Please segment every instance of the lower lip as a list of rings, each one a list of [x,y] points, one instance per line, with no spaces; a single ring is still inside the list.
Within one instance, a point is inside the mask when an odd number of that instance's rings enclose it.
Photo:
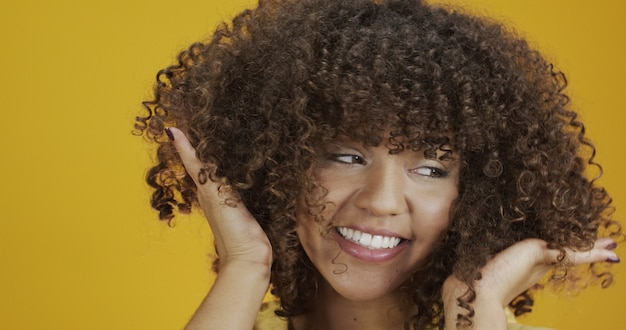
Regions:
[[[370,249],[362,246],[345,238],[335,231],[333,231],[334,238],[339,244],[343,252],[345,252],[351,256],[364,262],[377,263],[388,261],[394,258],[404,250],[408,246],[407,241],[400,242],[400,244],[393,248]]]

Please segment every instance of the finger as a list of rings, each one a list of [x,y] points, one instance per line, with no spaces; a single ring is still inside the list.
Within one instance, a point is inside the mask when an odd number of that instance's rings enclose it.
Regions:
[[[599,262],[608,262],[615,263],[621,261],[617,255],[613,250],[616,246],[615,241],[609,238],[603,238],[597,240],[594,244],[593,248],[588,251],[568,251],[568,256],[573,264],[576,265],[592,263]]]
[[[608,250],[612,250],[616,248],[617,247],[617,243],[613,239],[609,238],[600,238],[595,242],[594,247],[595,248],[600,248]]]
[[[192,178],[198,188],[198,196],[209,196],[209,199],[198,198],[201,205],[208,202],[213,198],[217,198],[217,200],[224,200],[228,199],[231,206],[236,204],[234,201],[238,200],[237,196],[232,190],[225,180],[214,181],[208,178],[202,181],[199,177],[202,170],[206,170],[208,166],[197,158],[195,149],[181,130],[170,126],[166,130],[175,147],[181,159],[186,170]]]
[[[185,168],[197,184],[198,184],[197,178],[199,173],[203,166],[202,162],[196,157],[196,152],[195,150],[183,132],[178,129],[173,127],[166,128],[166,129],[170,138],[182,161]]]
[[[553,265],[562,263],[568,266],[572,266],[600,262],[606,262],[615,263],[620,262],[620,259],[614,251],[612,251],[616,246],[615,241],[609,238],[601,238],[596,241],[591,249],[584,251],[579,251],[568,249],[565,250],[565,256],[561,251],[554,249],[544,249],[544,260],[546,264],[551,264]]]

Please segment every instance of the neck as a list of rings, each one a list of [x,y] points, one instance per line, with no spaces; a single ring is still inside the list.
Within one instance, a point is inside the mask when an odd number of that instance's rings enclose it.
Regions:
[[[327,285],[321,285],[316,299],[310,312],[293,318],[292,322],[294,329],[301,330],[340,329],[344,330],[357,329],[361,330],[374,329],[404,329],[404,325],[411,315],[416,313],[415,308],[411,307],[401,295],[397,293],[390,294],[379,298],[365,301],[352,301],[342,296]]]

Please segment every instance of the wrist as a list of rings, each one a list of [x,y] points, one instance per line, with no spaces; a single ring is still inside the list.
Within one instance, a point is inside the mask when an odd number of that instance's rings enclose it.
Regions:
[[[257,283],[266,281],[268,284],[270,279],[271,269],[271,264],[261,261],[231,259],[227,261],[220,260],[220,263],[218,273],[218,277],[227,276],[230,278],[244,278],[248,281],[253,280],[257,282]]]
[[[252,329],[269,284],[270,269],[261,263],[242,260],[231,260],[221,266],[216,279],[209,293],[188,324],[186,329]]]

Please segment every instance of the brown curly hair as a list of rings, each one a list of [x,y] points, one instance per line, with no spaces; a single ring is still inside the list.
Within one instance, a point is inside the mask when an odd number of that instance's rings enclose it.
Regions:
[[[158,163],[148,172],[147,181],[154,189],[151,205],[160,212],[160,218],[171,222],[175,209],[188,213],[196,202],[196,189],[164,131],[164,126],[177,126],[187,134],[201,161],[216,165],[215,175],[226,178],[269,236],[274,252],[271,280],[273,292],[281,301],[279,315],[287,317],[306,313],[315,294],[315,273],[295,234],[296,200],[305,191],[311,210],[323,205],[323,188],[317,185],[311,172],[320,152],[318,146],[338,136],[347,136],[368,145],[377,145],[387,138],[396,153],[406,149],[430,152],[447,144],[462,160],[459,196],[451,213],[451,226],[424,265],[400,288],[420,312],[406,323],[416,328],[443,327],[442,283],[453,272],[471,288],[458,302],[469,311],[457,321],[470,323],[475,280],[480,279],[480,269],[494,254],[525,238],[537,238],[547,241],[550,248],[590,249],[598,235],[621,236],[620,226],[610,218],[612,211],[610,196],[585,172],[589,164],[602,171],[593,160],[595,149],[585,136],[585,128],[568,105],[565,77],[522,39],[498,24],[482,18],[412,0],[261,0],[256,9],[243,11],[229,24],[222,24],[208,42],[195,44],[179,54],[177,63],[158,72],[153,100],[143,102],[148,114],[137,118],[136,131],[158,144]],[[512,304],[517,315],[528,311],[533,300],[527,291]],[[606,285],[611,281],[610,271],[592,265],[586,273]]]

